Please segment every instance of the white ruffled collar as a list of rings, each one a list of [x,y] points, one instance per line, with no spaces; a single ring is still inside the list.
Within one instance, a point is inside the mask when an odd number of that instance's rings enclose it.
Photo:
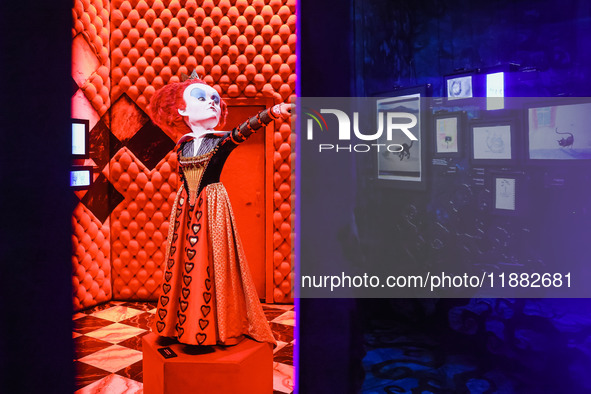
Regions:
[[[218,136],[220,133],[220,131],[212,130],[208,130],[207,132],[199,134],[193,131],[183,135],[177,143],[177,146],[192,139],[194,141],[193,146],[193,156],[196,156],[199,148],[204,137],[209,137]]]

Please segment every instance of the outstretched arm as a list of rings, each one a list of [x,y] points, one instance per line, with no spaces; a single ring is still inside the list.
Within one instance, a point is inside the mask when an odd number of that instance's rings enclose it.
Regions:
[[[234,143],[238,144],[245,141],[247,139],[255,132],[262,127],[275,120],[280,119],[288,119],[291,115],[291,105],[283,103],[264,110],[255,116],[246,121],[236,128],[231,131],[231,138]]]

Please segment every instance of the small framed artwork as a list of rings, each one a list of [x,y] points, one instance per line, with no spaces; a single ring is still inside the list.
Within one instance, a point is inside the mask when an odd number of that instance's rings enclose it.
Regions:
[[[406,124],[388,137],[385,132],[377,141],[379,143],[390,148],[377,151],[377,179],[384,181],[386,185],[401,189],[422,190],[426,189],[425,163],[427,151],[427,137],[425,117],[427,107],[425,97],[429,95],[430,84],[417,87],[405,88],[386,94],[390,97],[376,99],[377,116],[391,117],[389,120],[400,125]]]
[[[492,213],[500,215],[505,215],[514,216],[521,215],[525,209],[525,193],[527,189],[525,183],[525,176],[521,173],[508,173],[500,172],[491,172],[493,196]]]
[[[71,119],[72,129],[72,146],[71,151],[73,159],[88,159],[90,154],[89,149],[89,120],[79,119]]]
[[[432,137],[433,143],[433,152],[435,157],[461,157],[463,153],[463,130],[465,114],[464,112],[446,112],[448,113],[435,114],[433,117],[433,133]]]
[[[495,119],[497,120],[475,121],[471,122],[469,130],[471,153],[471,162],[475,165],[497,165],[501,166],[513,165],[517,163],[516,150],[517,139],[516,122],[512,119]]]
[[[74,166],[70,171],[70,185],[73,190],[82,190],[89,189],[93,182],[93,166]]]

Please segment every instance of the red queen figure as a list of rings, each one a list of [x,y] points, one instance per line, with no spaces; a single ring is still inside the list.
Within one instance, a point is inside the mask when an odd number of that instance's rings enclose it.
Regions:
[[[234,345],[247,336],[257,341],[275,344],[275,340],[262,310],[238,234],[234,217],[227,193],[220,180],[221,171],[230,153],[253,133],[273,120],[290,117],[290,105],[281,104],[265,110],[229,132],[214,131],[214,127],[225,122],[227,107],[217,91],[192,74],[192,78],[182,82],[170,84],[155,92],[150,104],[150,115],[155,124],[178,135],[183,134],[177,145],[181,184],[171,211],[163,280],[152,330],[162,336],[177,338],[179,342],[194,345]]]

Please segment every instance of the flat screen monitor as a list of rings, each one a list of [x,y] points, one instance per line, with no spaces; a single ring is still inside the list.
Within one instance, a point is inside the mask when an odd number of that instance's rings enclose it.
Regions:
[[[446,94],[449,99],[456,99],[469,98],[474,97],[474,79],[472,74],[467,75],[450,76],[446,77]]]
[[[70,174],[70,185],[72,189],[77,190],[81,190],[88,189],[92,185],[93,179],[93,166],[76,166],[71,169]]]
[[[486,88],[487,106],[487,110],[493,110],[504,109],[505,85],[505,72],[499,72],[486,74]]]
[[[89,121],[81,119],[72,119],[72,148],[71,152],[74,159],[85,159],[89,158]]]
[[[582,161],[591,160],[591,102],[574,99],[565,105],[560,102],[544,104],[537,106],[532,106],[527,109],[527,142],[528,147],[527,152],[529,162],[538,163],[550,162],[554,163],[567,162],[573,163]]]

